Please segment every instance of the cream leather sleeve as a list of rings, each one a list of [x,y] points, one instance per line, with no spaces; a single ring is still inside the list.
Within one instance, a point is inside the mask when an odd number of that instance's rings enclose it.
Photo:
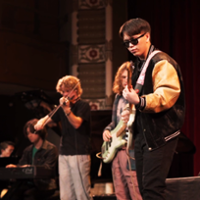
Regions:
[[[180,83],[177,72],[176,71],[174,67],[166,60],[162,60],[156,64],[152,73],[153,89],[154,92],[150,94],[144,96],[146,99],[146,105],[143,111],[144,112],[150,112],[157,113],[165,110],[168,109],[174,105],[178,98],[180,94],[181,89],[180,87]]]

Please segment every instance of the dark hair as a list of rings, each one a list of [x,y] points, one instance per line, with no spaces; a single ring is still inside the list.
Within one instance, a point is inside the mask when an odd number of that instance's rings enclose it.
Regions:
[[[26,138],[27,136],[27,128],[29,128],[31,133],[33,133],[37,134],[44,140],[46,138],[47,134],[46,128],[41,129],[43,130],[37,131],[34,129],[34,125],[38,122],[38,119],[34,118],[36,119],[32,119],[27,122],[26,123],[24,126],[23,131]]]
[[[122,39],[125,32],[128,36],[131,36],[142,33],[145,32],[143,33],[149,32],[151,35],[151,29],[150,25],[146,20],[139,18],[133,18],[135,19],[131,19],[127,21],[120,27],[119,34],[119,35]]]
[[[10,145],[14,147],[15,146],[14,142],[10,141],[3,141],[5,142],[1,142],[0,145],[0,150],[4,149],[2,150],[4,150]]]

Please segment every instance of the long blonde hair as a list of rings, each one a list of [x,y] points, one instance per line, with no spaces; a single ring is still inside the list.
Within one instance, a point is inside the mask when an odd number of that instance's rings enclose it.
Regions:
[[[128,61],[126,62],[125,62],[121,65],[116,73],[113,85],[113,92],[115,93],[122,94],[123,89],[124,89],[122,85],[121,77],[123,72],[125,71],[123,70],[127,70],[128,72],[128,85],[131,85],[132,70],[132,63]]]

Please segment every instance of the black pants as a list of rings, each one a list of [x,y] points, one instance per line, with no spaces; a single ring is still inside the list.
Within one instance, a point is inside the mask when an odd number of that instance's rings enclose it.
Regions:
[[[137,176],[140,192],[144,200],[164,200],[165,198],[165,194],[164,194],[166,186],[165,181],[169,171],[175,150],[177,144],[178,138],[175,138],[169,141],[163,146],[155,150],[151,151],[149,151],[144,138],[143,134],[138,134],[135,140],[135,150],[136,168]]]

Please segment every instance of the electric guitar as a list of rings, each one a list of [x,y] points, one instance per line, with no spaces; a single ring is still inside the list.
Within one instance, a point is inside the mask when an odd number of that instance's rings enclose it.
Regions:
[[[128,106],[124,109],[130,109],[130,115],[128,123],[124,123],[121,119],[119,122],[117,126],[111,132],[112,137],[110,141],[108,142],[104,141],[104,142],[101,148],[101,152],[102,158],[104,163],[108,163],[112,161],[116,154],[118,150],[127,144],[128,149],[130,147],[131,147],[133,136],[132,125],[135,119],[136,110],[134,105],[131,105],[131,109],[130,106]],[[128,136],[128,141],[124,139],[124,137],[126,133],[126,128],[128,128],[129,135]]]

